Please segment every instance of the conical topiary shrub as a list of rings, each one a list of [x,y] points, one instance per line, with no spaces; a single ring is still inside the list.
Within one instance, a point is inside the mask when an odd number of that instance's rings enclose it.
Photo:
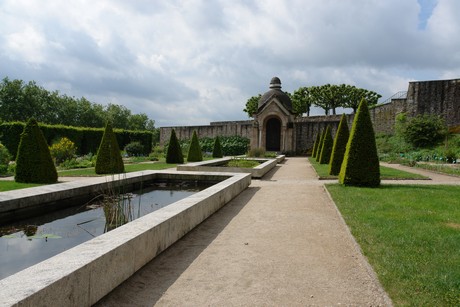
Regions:
[[[167,151],[166,159],[166,163],[175,164],[180,164],[184,163],[184,160],[180,145],[178,140],[174,129],[172,129],[172,130]]]
[[[57,182],[57,172],[50,153],[48,145],[42,132],[40,129],[36,120],[32,118],[27,122],[21,135],[20,141],[17,153],[15,176],[15,181],[23,183],[53,183]]]
[[[98,150],[97,155],[95,166],[95,170],[96,174],[116,174],[124,172],[124,164],[121,155],[118,143],[110,122],[107,122],[103,136]]]
[[[331,158],[329,164],[329,175],[339,175],[344,156],[349,136],[349,130],[345,114],[343,114],[336,133],[332,150]]]
[[[320,137],[319,133],[317,133],[313,147],[312,152],[312,157],[315,158],[316,150],[319,143]]]
[[[332,151],[333,143],[333,139],[331,133],[331,129],[329,125],[328,125],[324,134],[324,136],[320,155],[319,162],[321,164],[327,164],[329,163]]]
[[[221,147],[220,141],[218,136],[216,136],[214,143],[212,155],[213,158],[222,158],[223,156],[222,145]]]
[[[193,133],[193,134],[187,158],[187,162],[198,162],[203,160],[201,146],[200,146],[196,130]]]
[[[378,187],[380,184],[380,170],[374,131],[367,103],[364,99],[361,101],[354,119],[349,139],[347,144],[343,162],[339,176],[339,183],[352,186]]]
[[[315,158],[318,163],[319,161],[320,155],[324,139],[325,134],[325,130],[324,130],[320,132],[320,137],[318,145],[316,149],[316,151]]]

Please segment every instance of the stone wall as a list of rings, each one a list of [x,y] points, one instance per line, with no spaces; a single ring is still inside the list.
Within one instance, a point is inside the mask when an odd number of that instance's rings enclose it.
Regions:
[[[380,133],[389,134],[393,132],[393,128],[395,123],[395,119],[398,114],[404,112],[408,112],[409,108],[406,102],[406,99],[394,99],[389,103],[380,105],[370,108],[370,113],[371,119],[374,125],[374,129],[375,133]]]
[[[331,126],[332,135],[334,136],[341,118],[341,115],[331,115],[327,116],[314,116],[298,118],[295,122],[296,138],[296,145],[295,145],[297,153],[304,153],[310,151],[313,147],[317,134],[322,131],[326,129],[327,125]]]
[[[460,79],[453,80],[425,81],[409,82],[407,98],[401,99],[393,99],[390,103],[379,105],[370,109],[370,113],[374,126],[375,133],[392,133],[397,114],[404,112],[411,116],[415,116],[419,114],[437,114],[442,116],[450,128],[455,127],[460,127]],[[194,130],[196,129],[199,137],[230,136],[238,135],[252,139],[253,129],[253,120],[244,120],[246,121],[213,122],[205,126],[194,126],[168,127],[160,128],[160,144],[162,145],[169,141],[171,130],[174,128],[179,139],[191,139]],[[294,121],[295,137],[295,151],[299,153],[307,151],[312,148],[318,131],[322,131],[328,124],[332,126],[333,137],[340,121],[341,115],[331,115],[329,116],[314,116],[298,118]],[[349,128],[351,128],[354,115],[349,113],[348,118]]]
[[[410,82],[408,90],[407,101],[407,105],[415,105],[411,115],[424,114],[435,114],[443,116],[448,126],[451,127],[460,125],[460,79],[455,79],[453,80],[423,81],[421,82]]]
[[[423,81],[410,82],[408,88],[407,98],[403,99],[394,99],[389,103],[376,106],[370,110],[372,120],[374,124],[375,133],[392,133],[397,114],[403,112],[412,117],[421,114],[428,114],[439,115],[443,117],[450,129],[451,128],[460,126],[460,79],[453,80]]]
[[[163,145],[168,142],[171,134],[172,129],[175,129],[176,135],[179,140],[192,139],[193,131],[196,130],[199,138],[209,137],[213,138],[217,136],[234,136],[236,135],[249,138],[250,140],[252,137],[252,128],[253,120],[247,120],[245,121],[214,122],[209,123],[211,125],[195,126],[162,127],[160,129],[160,145]]]

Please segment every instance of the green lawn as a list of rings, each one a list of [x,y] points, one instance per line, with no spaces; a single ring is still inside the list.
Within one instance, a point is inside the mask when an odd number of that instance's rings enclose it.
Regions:
[[[376,272],[382,284],[396,306],[460,306],[460,186],[392,185],[383,185],[379,188],[348,187],[336,184],[328,184],[327,188],[361,248]]]
[[[168,164],[164,162],[156,162],[152,163],[145,163],[125,164],[125,172],[131,172],[147,170],[160,170],[170,168],[175,168],[177,164]],[[58,175],[67,177],[82,176],[100,176],[95,173],[95,168],[84,168],[82,169],[75,169],[58,171]]]
[[[8,191],[13,190],[39,186],[43,184],[22,183],[17,183],[13,181],[1,180],[0,183],[0,192]]]
[[[398,170],[388,167],[380,166],[380,174],[382,180],[395,179],[429,179],[426,177],[421,175]],[[310,157],[309,160],[312,165],[315,169],[320,179],[336,179],[336,176],[329,175],[329,164],[320,164],[314,159]]]
[[[168,164],[164,162],[157,162],[153,163],[145,163],[129,164],[125,164],[125,172],[131,172],[147,170],[159,170],[176,167],[176,164]],[[65,170],[58,171],[58,176],[63,177],[70,177],[89,176],[87,177],[101,176],[96,174],[94,168],[84,168],[80,169]],[[13,181],[6,181],[0,180],[0,192],[31,187],[38,186],[41,184],[31,184],[17,183]]]

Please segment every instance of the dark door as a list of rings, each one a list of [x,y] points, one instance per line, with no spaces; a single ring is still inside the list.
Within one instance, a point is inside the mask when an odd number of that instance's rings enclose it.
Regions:
[[[272,118],[267,121],[266,130],[266,150],[269,151],[280,151],[281,126],[281,121],[276,118]]]

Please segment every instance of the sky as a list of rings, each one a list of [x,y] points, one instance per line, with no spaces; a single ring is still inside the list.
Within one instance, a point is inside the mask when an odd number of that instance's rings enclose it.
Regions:
[[[228,121],[249,119],[243,111],[248,98],[266,92],[272,77],[280,77],[284,91],[292,92],[302,86],[345,83],[372,90],[382,95],[382,101],[399,91],[406,91],[410,81],[416,81],[460,78],[460,0],[187,0],[67,0],[1,0],[0,5],[0,78],[19,79],[27,82],[33,80],[48,90],[78,98],[84,97],[95,103],[124,105],[135,114],[144,113],[154,120],[156,127],[206,125],[213,121]],[[323,110],[315,108],[311,114],[322,114]]]

